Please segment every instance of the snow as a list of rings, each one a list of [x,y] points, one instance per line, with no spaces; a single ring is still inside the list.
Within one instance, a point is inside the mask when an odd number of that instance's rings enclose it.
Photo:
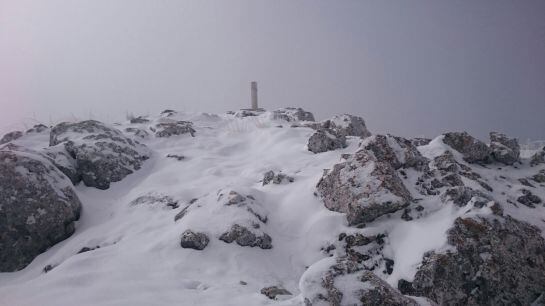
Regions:
[[[76,191],[83,205],[82,215],[72,236],[44,252],[22,271],[0,274],[0,305],[41,305],[45,306],[70,305],[280,305],[290,306],[303,305],[302,295],[313,296],[324,289],[319,284],[320,277],[336,260],[324,254],[320,248],[338,240],[338,233],[356,231],[369,235],[388,233],[384,254],[395,261],[392,275],[379,275],[395,288],[399,279],[412,280],[424,253],[431,250],[442,252],[448,249],[446,232],[457,217],[490,213],[488,208],[476,209],[470,206],[461,208],[440,201],[438,197],[428,197],[419,204],[426,208],[427,215],[409,222],[399,220],[400,212],[380,218],[363,229],[348,228],[344,214],[327,210],[314,192],[324,170],[341,161],[341,154],[357,152],[360,139],[348,137],[348,148],[313,155],[306,148],[307,141],[314,131],[307,127],[290,128],[286,122],[273,120],[270,113],[252,117],[236,118],[232,115],[216,115],[204,113],[178,113],[166,118],[150,118],[150,123],[138,124],[122,123],[118,128],[136,127],[145,129],[163,120],[184,120],[194,122],[195,137],[184,135],[162,138],[149,137],[140,141],[152,150],[151,158],[144,163],[142,168],[105,191],[78,185]],[[493,196],[499,200],[507,213],[525,220],[545,230],[545,207],[530,208],[506,204],[505,200],[515,191],[523,187],[517,179],[535,174],[538,170],[522,164],[518,169],[495,169],[479,168],[478,172],[494,189]],[[224,243],[218,237],[235,222],[247,226],[255,217],[243,208],[223,205],[230,190],[256,198],[247,206],[268,217],[268,222],[253,230],[258,234],[264,232],[272,237],[273,249],[265,250]],[[209,234],[210,244],[202,251],[180,248],[181,233],[187,228]],[[129,205],[135,199],[148,193],[170,196],[180,204],[177,209],[152,204]],[[46,131],[26,135],[13,143],[36,149],[48,147],[49,135]],[[280,171],[294,177],[294,183],[262,186],[263,174],[269,170]],[[273,301],[258,292],[266,286],[281,286],[294,294],[282,301]],[[448,149],[440,135],[428,145],[419,147],[422,154],[431,159]],[[187,214],[175,223],[173,217],[188,205]],[[165,157],[170,153],[186,156],[182,161]],[[531,191],[545,200],[544,188]],[[416,175],[407,169],[408,180],[416,181]],[[350,276],[335,281],[348,286]],[[98,247],[94,250],[77,254],[84,247]],[[47,273],[42,272],[47,264],[55,267]],[[498,175],[505,176],[511,187],[507,186]],[[189,204],[196,197],[198,202]],[[417,299],[424,305],[425,299]]]

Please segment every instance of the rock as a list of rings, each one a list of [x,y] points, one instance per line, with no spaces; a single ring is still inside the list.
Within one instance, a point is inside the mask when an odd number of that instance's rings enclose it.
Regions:
[[[443,142],[462,154],[466,162],[471,163],[490,163],[491,159],[490,157],[492,152],[490,148],[483,142],[473,137],[466,132],[452,132],[444,134]]]
[[[245,227],[237,224],[234,224],[230,229],[230,230],[222,234],[219,239],[227,243],[236,242],[238,245],[243,246],[258,247],[262,249],[272,249],[272,239],[268,234],[264,233],[260,236],[258,236]]]
[[[345,305],[364,306],[386,305],[387,306],[414,306],[419,305],[415,301],[403,295],[373,273],[362,269],[358,264],[346,258],[341,257],[335,260],[333,265],[328,266],[324,269],[320,267],[315,271],[312,269],[303,275],[300,285],[304,300],[306,306],[320,306],[324,305],[337,306]]]
[[[76,160],[69,154],[62,144],[61,146],[49,147],[42,150],[43,154],[50,158],[54,165],[70,179],[73,184],[76,184],[81,181],[81,174],[78,172]]]
[[[25,132],[28,134],[37,133],[41,133],[49,129],[48,127],[42,124],[39,124],[35,125],[30,129]]]
[[[0,149],[0,272],[10,272],[20,270],[30,263],[35,257],[50,247],[70,236],[75,230],[74,223],[80,216],[81,204],[68,178],[53,165],[48,159],[36,152],[12,144],[8,144]]]
[[[275,300],[277,296],[282,295],[292,295],[292,293],[285,289],[280,287],[274,286],[270,286],[272,287],[266,287],[261,289],[260,293],[266,296],[270,299]]]
[[[427,170],[428,160],[424,158],[412,143],[407,139],[390,135],[376,135],[367,139],[362,145],[367,150],[372,152],[377,160],[388,163],[396,170],[402,168],[414,168],[420,171]]]
[[[177,113],[176,111],[169,109],[167,109],[163,111],[159,114],[165,117],[169,117]]]
[[[413,145],[416,146],[421,146],[428,145],[431,141],[431,139],[427,138],[420,138],[416,137],[418,138],[413,138],[410,140]]]
[[[412,286],[414,290],[413,295],[428,297],[441,305],[529,305],[545,291],[545,242],[539,229],[509,217],[502,219],[485,220],[487,219],[458,218],[448,233],[448,243],[455,247],[457,251],[444,254],[429,253],[424,259],[415,276]]]
[[[513,165],[514,163],[519,161],[520,153],[520,147],[517,139],[513,138],[508,138],[505,134],[494,132],[490,132],[490,138],[491,142],[490,144],[490,148],[492,152],[492,157],[497,161],[502,163],[506,165]]]
[[[202,250],[208,245],[209,241],[209,239],[207,235],[203,233],[194,232],[190,230],[186,230],[182,235],[180,244],[182,248],[189,248],[197,250]]]
[[[145,130],[137,128],[133,128],[132,127],[124,129],[126,130],[124,131],[127,133],[133,134],[131,135],[138,137],[142,139],[149,137],[149,133]]]
[[[488,202],[493,200],[489,196],[479,190],[475,190],[469,187],[463,186],[460,186],[447,189],[445,193],[441,195],[441,199],[445,202],[449,200],[453,202],[456,206],[462,207],[468,204],[472,200],[480,202]]]
[[[294,178],[290,176],[286,175],[282,173],[275,174],[275,172],[271,170],[265,173],[264,176],[262,185],[264,186],[269,184],[271,183],[275,184],[290,183],[294,181]]]
[[[518,197],[516,201],[526,206],[531,208],[535,208],[535,205],[540,204],[542,203],[542,199],[535,195],[530,191],[526,189],[522,189],[522,191],[523,195]]]
[[[79,254],[95,250],[95,249],[99,249],[100,247],[101,246],[96,246],[94,247],[84,247],[77,253]]]
[[[336,135],[343,136],[354,136],[364,138],[371,136],[371,133],[367,129],[364,119],[360,117],[347,114],[337,115],[330,119],[326,120],[321,123],[321,127],[325,129],[333,130]]]
[[[303,108],[298,108],[286,107],[288,108],[283,108],[273,111],[273,120],[284,120],[288,122],[301,121],[315,121],[313,114],[302,109]]]
[[[519,178],[518,181],[523,185],[527,187],[535,188],[536,187],[532,184],[531,184],[529,180],[525,178]]]
[[[169,154],[165,157],[170,158],[172,158],[178,160],[176,161],[181,161],[185,159],[185,156],[176,154]]]
[[[321,178],[317,186],[318,192],[323,200],[326,207],[331,210],[346,213],[349,224],[354,225],[361,223],[370,222],[383,215],[405,208],[411,200],[411,195],[389,162],[389,158],[380,157],[384,160],[377,160],[376,156],[364,148],[360,150],[345,162],[337,164],[326,174]]]
[[[23,135],[24,134],[20,131],[13,131],[4,135],[0,141],[0,145],[13,141],[22,137]]]
[[[530,165],[532,166],[536,166],[536,165],[545,163],[545,147],[541,150],[540,150],[533,155],[530,160]]]
[[[346,137],[334,134],[331,130],[324,130],[322,129],[317,131],[309,138],[308,145],[308,150],[314,153],[320,153],[334,150],[344,148],[347,146],[346,141]]]
[[[50,146],[55,147],[57,151],[64,149],[66,153],[61,155],[69,156],[70,163],[66,163],[60,168],[61,171],[69,169],[66,173],[75,185],[82,180],[86,186],[102,189],[108,189],[111,182],[119,182],[128,175],[141,168],[143,162],[149,158],[150,152],[145,146],[124,136],[120,131],[93,120],[89,120],[76,123],[62,123],[52,128],[50,136]],[[70,162],[75,164],[75,176],[71,167]]]
[[[444,153],[434,158],[433,163],[436,169],[440,170],[443,175],[447,173],[458,173],[460,166],[460,165],[456,160],[453,154],[449,151],[445,151]]]
[[[169,137],[177,135],[190,134],[193,138],[196,132],[193,128],[193,123],[188,121],[175,121],[173,122],[164,122],[156,124],[155,127],[156,128],[155,135],[157,137]]]
[[[532,176],[532,180],[533,180],[538,183],[545,183],[545,170],[541,170],[540,172]]]
[[[130,123],[133,124],[141,124],[150,122],[151,121],[141,116],[138,117],[130,119]]]
[[[150,205],[158,205],[170,208],[175,209],[179,207],[178,202],[171,197],[166,195],[160,194],[155,192],[151,192],[137,198],[130,202],[129,206],[136,206],[145,204]]]

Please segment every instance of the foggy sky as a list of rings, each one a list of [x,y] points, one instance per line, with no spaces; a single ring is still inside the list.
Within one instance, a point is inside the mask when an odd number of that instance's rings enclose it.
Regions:
[[[447,130],[465,130],[485,140],[490,130],[500,130],[521,138],[545,139],[545,0],[503,1],[298,1],[220,0],[216,1],[78,0],[0,0],[0,130],[8,130],[35,119],[47,123],[74,117],[110,121],[124,119],[125,113],[154,114],[166,108],[195,111],[220,112],[249,106],[250,80],[258,81],[260,106],[270,109],[286,106],[299,106],[313,112],[319,120],[344,111],[364,117],[371,131],[406,136],[435,136]]]

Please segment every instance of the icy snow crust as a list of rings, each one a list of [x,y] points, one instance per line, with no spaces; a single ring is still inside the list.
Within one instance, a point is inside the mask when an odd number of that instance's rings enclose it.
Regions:
[[[314,130],[304,127],[290,128],[286,121],[275,121],[269,113],[245,118],[197,113],[174,113],[167,118],[174,120],[192,121],[196,136],[182,135],[165,138],[145,137],[139,140],[152,150],[151,159],[145,162],[143,168],[106,190],[77,186],[76,191],[83,204],[81,219],[77,223],[74,235],[40,255],[23,271],[0,274],[0,305],[238,305],[304,305],[302,296],[324,291],[316,278],[334,263],[334,257],[329,257],[320,249],[337,241],[339,233],[388,234],[389,240],[383,252],[395,261],[392,275],[379,275],[395,288],[399,279],[412,280],[425,252],[447,250],[446,233],[458,216],[490,215],[490,208],[475,209],[470,205],[460,208],[430,196],[419,204],[426,208],[427,215],[409,222],[400,220],[401,211],[378,219],[362,229],[349,228],[344,214],[329,211],[314,193],[323,171],[342,161],[341,154],[357,152],[361,139],[348,136],[348,148],[317,154],[310,153],[305,146]],[[494,196],[504,204],[505,196],[500,195],[505,190],[505,182],[494,184],[500,180],[507,180],[515,188],[523,188],[517,179],[535,174],[538,169],[521,166],[517,170],[506,166],[503,170],[482,168],[478,171],[494,189]],[[272,249],[245,247],[220,241],[218,237],[235,223],[246,226],[257,234],[266,233],[272,237]],[[545,209],[541,204],[533,209],[521,205],[517,208],[508,204],[503,206],[506,213],[527,221],[545,231]],[[230,190],[254,198],[254,212],[267,218],[257,229],[250,227],[257,217],[243,208],[224,205]],[[180,236],[186,229],[206,233],[211,240],[203,251],[180,248]],[[35,134],[27,134],[13,143],[36,149],[48,147],[49,131]],[[148,194],[169,196],[179,203],[176,209],[157,203],[129,204],[134,200]],[[281,301],[273,301],[260,293],[260,288],[279,285],[294,294]],[[295,177],[294,183],[262,185],[263,174],[270,170]],[[424,156],[431,159],[448,149],[439,136],[428,145],[418,148]],[[144,130],[166,119],[158,117],[141,124],[122,123],[117,129],[135,128]],[[408,169],[406,181],[415,181],[417,174]],[[175,222],[174,217],[184,208],[187,214]],[[169,154],[184,155],[184,160],[166,158]],[[413,184],[406,184],[413,196],[418,197]],[[532,192],[545,199],[543,187]],[[49,264],[55,268],[44,274],[43,268]],[[84,246],[94,250],[78,253]],[[352,283],[339,278],[338,283]]]

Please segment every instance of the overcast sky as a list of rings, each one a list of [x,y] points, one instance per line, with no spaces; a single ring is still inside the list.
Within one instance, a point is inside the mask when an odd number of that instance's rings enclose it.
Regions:
[[[286,106],[300,106],[313,112],[319,120],[344,111],[364,117],[371,131],[406,136],[435,136],[447,130],[466,130],[484,139],[493,128],[524,139],[545,139],[545,0],[501,1],[415,1],[256,1],[220,0],[216,1],[62,0],[0,0],[0,130],[10,129],[33,118],[49,123],[74,116],[83,119],[120,120],[128,111],[137,114],[154,114],[165,108],[210,112],[220,112],[249,106],[249,81],[258,80],[260,106],[270,109]]]

